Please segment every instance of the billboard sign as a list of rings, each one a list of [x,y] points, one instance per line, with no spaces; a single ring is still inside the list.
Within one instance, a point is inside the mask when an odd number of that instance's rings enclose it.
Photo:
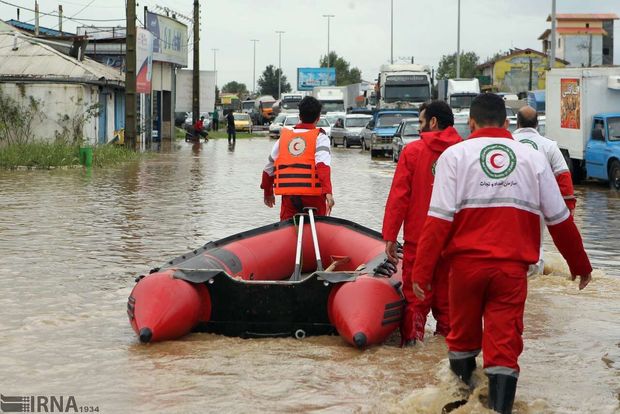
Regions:
[[[335,68],[298,68],[297,75],[297,90],[302,91],[311,91],[314,87],[321,86],[336,86],[336,72]]]
[[[580,79],[561,79],[560,116],[561,114],[561,128],[572,129],[580,129]]]
[[[137,69],[136,82],[136,92],[149,94],[151,93],[152,79],[153,44],[154,37],[148,30],[141,28],[137,28],[136,37],[136,60],[138,71]]]
[[[186,68],[188,62],[188,31],[187,26],[171,18],[153,13],[147,11],[147,29],[154,35],[153,48],[153,60],[163,62],[173,63]]]

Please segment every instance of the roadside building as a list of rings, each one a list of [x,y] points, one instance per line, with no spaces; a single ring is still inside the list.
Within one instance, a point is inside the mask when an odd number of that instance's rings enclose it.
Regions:
[[[0,87],[3,98],[13,99],[23,107],[30,107],[34,101],[38,103],[36,114],[37,119],[32,120],[32,137],[37,140],[52,141],[60,137],[70,141],[76,138],[83,138],[91,144],[108,142],[113,139],[115,130],[122,128],[124,124],[124,76],[118,71],[85,57],[78,50],[74,53],[75,57],[55,49],[44,39],[37,38],[0,21]]]
[[[145,89],[139,90],[138,111],[141,119],[140,124],[146,143],[170,140],[174,137],[174,116],[176,109],[177,72],[188,64],[188,27],[172,17],[162,15],[146,11],[146,31],[151,32],[152,38],[147,57],[148,64],[149,82]],[[118,69],[124,72],[126,65],[126,27],[106,27],[82,26],[77,29],[77,34],[87,38],[86,55],[97,61]],[[138,28],[138,52],[140,48],[140,39],[147,38],[140,33],[141,28]]]
[[[478,70],[482,72],[482,76],[491,80],[491,84],[482,88],[491,91],[518,93],[526,92],[530,90],[545,89],[545,85],[546,69],[548,61],[547,55],[532,49],[514,49],[504,55],[488,61],[477,67]],[[566,66],[568,62],[560,59],[556,59],[556,67],[562,67]]]
[[[579,67],[586,67],[613,64],[614,39],[614,21],[619,19],[618,15],[611,13],[606,14],[556,14],[556,45],[551,45],[551,29],[547,29],[538,39],[542,41],[543,50],[549,52],[552,46],[555,47],[556,57],[568,61],[570,66]],[[551,15],[546,20],[551,23]]]

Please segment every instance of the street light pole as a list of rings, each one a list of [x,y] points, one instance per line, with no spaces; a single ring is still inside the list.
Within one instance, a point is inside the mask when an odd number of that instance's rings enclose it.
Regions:
[[[390,61],[392,65],[394,63],[393,54],[393,35],[394,15],[394,0],[391,0],[391,54]]]
[[[253,90],[253,94],[256,94],[256,43],[260,40],[255,39],[251,39],[251,42],[253,42]]]
[[[217,89],[217,77],[216,60],[216,53],[220,50],[216,48],[212,48],[214,61],[213,62],[213,69],[215,73],[215,85]]]
[[[458,18],[457,25],[457,44],[456,67],[456,78],[459,79],[461,74],[460,55],[460,38],[461,32],[460,28],[461,22],[461,0],[458,0],[458,15],[457,20]]]
[[[332,17],[335,17],[335,15],[330,14],[326,14],[322,16],[328,18],[328,23],[327,42],[327,68],[331,67],[330,54],[330,21]]]
[[[276,31],[276,32],[279,36],[279,55],[278,76],[278,95],[277,99],[280,99],[281,93],[281,76],[282,72],[281,63],[281,38],[283,33],[286,33],[283,31]]]
[[[555,66],[556,46],[556,23],[557,25],[556,16],[556,0],[552,0],[551,24],[551,42],[548,65],[549,68],[553,68]]]

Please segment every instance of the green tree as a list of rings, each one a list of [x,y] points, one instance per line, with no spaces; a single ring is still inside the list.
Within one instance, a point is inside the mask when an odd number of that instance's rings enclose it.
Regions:
[[[330,67],[336,68],[336,84],[339,86],[347,85],[361,82],[361,71],[356,67],[351,68],[350,63],[338,55],[335,51],[331,51],[329,54]],[[325,55],[320,57],[320,67],[328,67],[327,63],[328,63],[327,55]]]
[[[264,95],[270,95],[278,98],[278,76],[280,72],[280,69],[276,69],[273,65],[268,65],[265,69],[262,74],[257,81],[259,89],[259,94]],[[286,93],[291,91],[291,85],[287,81],[286,75],[282,74],[281,77],[281,93]]]
[[[472,78],[479,74],[477,67],[479,64],[479,58],[475,52],[461,52],[460,64],[461,68],[460,78]],[[440,60],[436,76],[437,79],[452,79],[457,77],[456,72],[456,53],[448,55],[444,55]]]
[[[232,93],[236,94],[240,97],[241,97],[248,94],[248,91],[246,86],[244,83],[240,83],[236,81],[232,81],[225,84],[222,88],[222,92],[225,93]]]

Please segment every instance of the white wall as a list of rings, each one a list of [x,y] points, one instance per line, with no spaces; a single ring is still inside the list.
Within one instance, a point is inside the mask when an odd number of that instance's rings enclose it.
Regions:
[[[3,92],[25,106],[29,105],[30,97],[41,101],[40,115],[33,120],[33,140],[53,142],[55,138],[55,132],[62,130],[60,118],[66,115],[73,119],[84,111],[90,106],[99,102],[99,88],[95,86],[76,84],[59,84],[41,83],[21,84],[23,88],[14,83],[2,83],[1,87]],[[98,117],[88,119],[83,128],[84,137],[90,144],[96,144],[98,135]],[[114,125],[114,105],[113,94],[107,100],[108,123],[106,141],[113,139]]]

